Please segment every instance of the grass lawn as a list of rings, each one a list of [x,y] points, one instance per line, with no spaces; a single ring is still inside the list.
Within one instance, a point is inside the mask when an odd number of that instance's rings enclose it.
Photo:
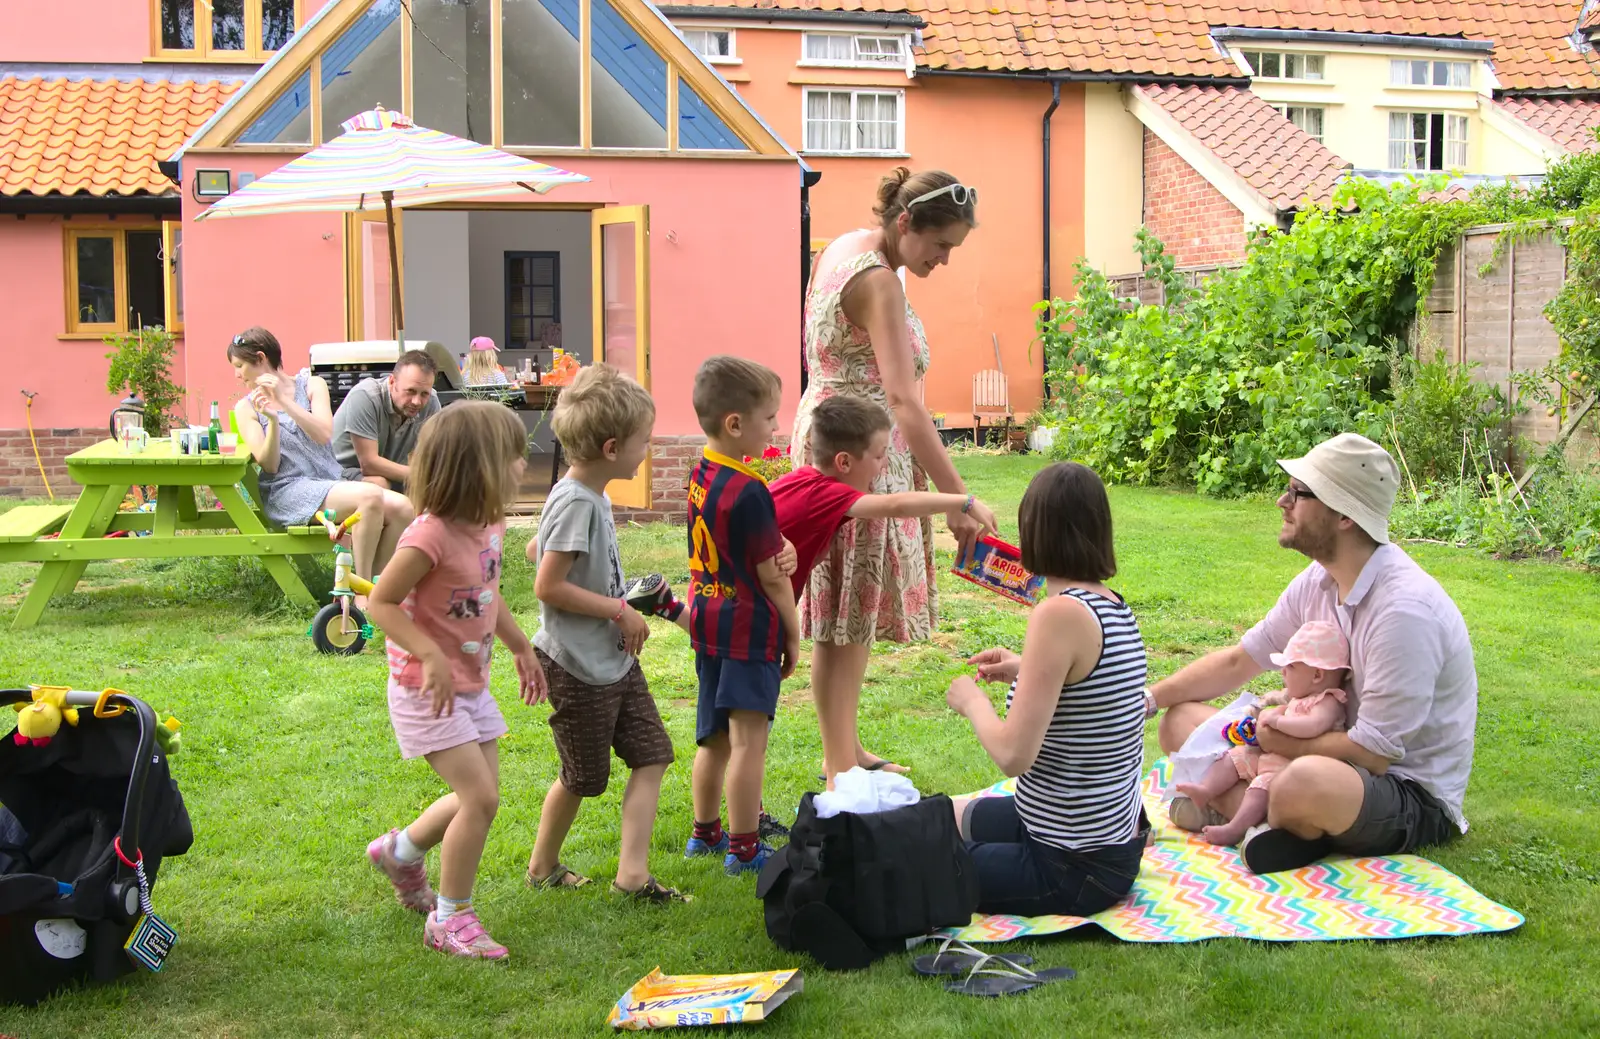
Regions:
[[[752,883],[679,857],[689,824],[694,682],[687,637],[657,621],[644,664],[681,756],[666,781],[654,848],[657,874],[698,899],[668,910],[621,905],[605,894],[614,866],[621,782],[580,814],[564,860],[598,882],[581,892],[530,893],[521,882],[543,794],[557,767],[543,709],[519,704],[508,659],[497,661],[493,686],[512,727],[503,744],[502,806],[484,858],[476,899],[488,927],[513,953],[507,966],[454,962],[422,949],[420,918],[400,910],[362,852],[369,838],[409,818],[443,789],[423,762],[400,763],[384,707],[384,660],[374,647],[356,659],[319,657],[304,634],[308,617],[285,607],[255,564],[98,565],[81,591],[51,607],[38,629],[0,635],[0,681],[123,687],[184,721],[184,750],[174,763],[198,836],[187,857],[168,860],[155,905],[182,938],[163,975],[63,995],[34,1010],[0,1009],[0,1032],[17,1037],[595,1035],[623,989],[657,965],[675,974],[805,967],[805,989],[758,1030],[765,1036],[1169,1035],[1551,1035],[1600,1031],[1600,809],[1599,580],[1594,573],[1419,544],[1409,548],[1457,599],[1473,632],[1482,689],[1476,767],[1467,801],[1472,833],[1434,856],[1483,892],[1525,913],[1528,924],[1508,935],[1369,943],[1130,945],[1090,934],[1012,944],[1046,964],[1075,966],[1078,980],[998,1002],[947,995],[894,956],[859,974],[828,974],[767,940]],[[1234,639],[1266,610],[1304,560],[1275,546],[1276,511],[1264,501],[1221,502],[1159,491],[1114,490],[1122,572],[1113,583],[1136,607],[1157,676]],[[943,690],[966,654],[999,642],[1020,648],[1025,612],[946,574],[940,581],[942,625],[932,644],[877,649],[862,707],[866,743],[911,765],[923,791],[968,792],[998,778],[965,724],[944,707]],[[820,750],[804,667],[786,686],[768,772],[767,803],[780,811],[815,786]],[[968,457],[960,463],[974,490],[1011,518],[1036,460]],[[636,528],[622,535],[626,570],[686,577],[681,529]],[[504,589],[526,629],[537,625],[521,531],[508,547]],[[8,623],[34,568],[0,566],[0,623]]]

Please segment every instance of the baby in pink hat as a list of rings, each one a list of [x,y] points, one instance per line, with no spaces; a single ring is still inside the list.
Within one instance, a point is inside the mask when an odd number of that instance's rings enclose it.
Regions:
[[[1284,688],[1259,698],[1251,714],[1259,713],[1256,726],[1271,728],[1293,737],[1307,739],[1344,728],[1347,695],[1342,686],[1350,664],[1348,643],[1337,625],[1324,621],[1311,621],[1301,626],[1281,652],[1271,654],[1271,662],[1283,670]],[[1289,759],[1248,744],[1234,746],[1214,763],[1199,783],[1179,783],[1175,789],[1202,810],[1241,781],[1249,784],[1236,813],[1226,825],[1205,825],[1200,835],[1214,845],[1237,845],[1249,828],[1266,820],[1269,787],[1276,773],[1288,764]]]

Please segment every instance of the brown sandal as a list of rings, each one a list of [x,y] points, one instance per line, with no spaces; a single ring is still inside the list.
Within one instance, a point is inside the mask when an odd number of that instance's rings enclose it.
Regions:
[[[525,874],[525,884],[539,890],[558,889],[579,889],[591,883],[591,879],[579,874],[559,862],[548,875],[542,878],[535,877],[530,871]]]
[[[614,881],[611,885],[611,892],[634,901],[660,905],[675,903],[688,903],[693,901],[693,897],[674,888],[662,885],[653,875],[649,875],[643,885],[638,889],[628,890],[620,888]]]

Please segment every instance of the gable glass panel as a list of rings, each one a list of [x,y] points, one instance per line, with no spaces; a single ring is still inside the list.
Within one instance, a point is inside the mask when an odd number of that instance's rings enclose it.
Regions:
[[[492,76],[491,5],[489,0],[409,0],[415,24],[413,43],[413,119],[419,125],[482,143],[492,143]]]
[[[311,141],[310,114],[311,77],[308,69],[237,138],[238,144],[259,144],[276,143],[309,145]]]
[[[692,88],[687,81],[680,78],[678,84],[679,149],[721,149],[748,150],[743,142]]]
[[[503,90],[504,143],[513,146],[579,147],[581,143],[580,21],[579,0],[502,0]]]
[[[332,140],[343,132],[341,123],[352,116],[381,104],[392,112],[402,109],[400,62],[401,0],[375,0],[371,7],[323,52],[321,61],[322,119],[322,141]]]
[[[591,74],[593,117],[593,142],[595,147],[659,149],[666,148],[667,64],[607,0],[591,0]]]

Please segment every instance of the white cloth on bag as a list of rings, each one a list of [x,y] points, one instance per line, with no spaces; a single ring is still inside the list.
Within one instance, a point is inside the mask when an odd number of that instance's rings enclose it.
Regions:
[[[909,779],[900,774],[869,770],[858,766],[835,776],[835,789],[815,796],[813,803],[818,818],[831,818],[842,812],[857,814],[871,814],[918,803],[921,796]]]
[[[1196,727],[1179,750],[1170,756],[1169,785],[1161,793],[1163,800],[1169,800],[1176,795],[1176,783],[1199,783],[1212,765],[1230,749],[1231,745],[1223,734],[1224,727],[1228,724],[1246,717],[1257,698],[1253,692],[1241,692],[1234,701]]]

